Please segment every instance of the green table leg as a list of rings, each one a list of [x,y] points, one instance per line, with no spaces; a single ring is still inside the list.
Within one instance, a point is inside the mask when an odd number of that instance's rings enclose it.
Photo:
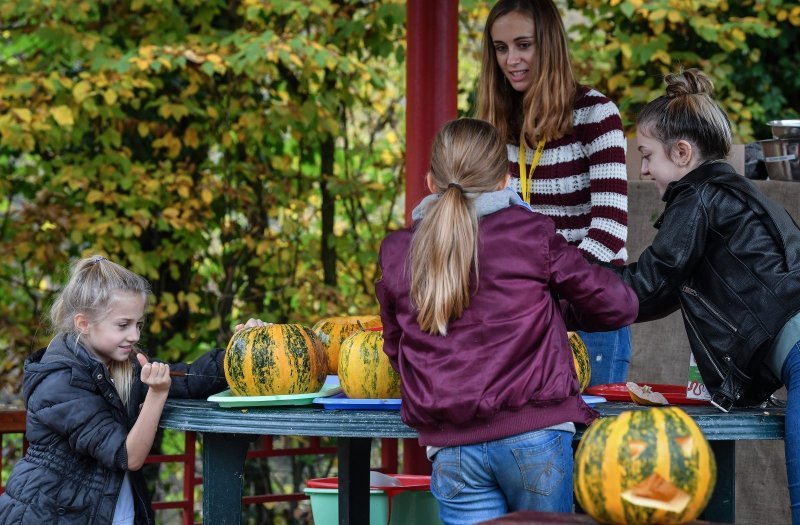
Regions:
[[[237,525],[241,523],[243,487],[243,474],[246,455],[250,443],[256,436],[237,434],[226,434],[202,433],[203,459],[203,519],[204,523],[219,525]]]
[[[715,488],[706,510],[702,513],[701,518],[709,521],[721,523],[735,523],[735,473],[736,469],[735,452],[735,441],[722,441],[714,440],[709,442],[716,459],[717,469],[717,479]]]
[[[370,518],[369,514],[370,496],[369,479],[371,438],[353,438],[339,437],[338,442],[339,476],[338,483],[339,525],[369,525]]]

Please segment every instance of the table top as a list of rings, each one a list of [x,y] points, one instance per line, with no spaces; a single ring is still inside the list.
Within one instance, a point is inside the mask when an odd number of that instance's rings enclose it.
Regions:
[[[417,432],[402,422],[399,411],[377,410],[328,410],[315,405],[276,407],[221,408],[217,404],[202,400],[168,399],[159,422],[161,427],[189,431],[238,434],[392,438],[417,438]],[[724,413],[711,406],[686,405],[681,407],[697,422],[708,440],[771,440],[783,438],[785,409],[772,408],[744,409],[735,409],[729,413]],[[609,402],[593,406],[603,416],[613,416],[627,410],[639,410],[648,408],[628,402]],[[582,432],[580,428],[575,438],[579,438]]]

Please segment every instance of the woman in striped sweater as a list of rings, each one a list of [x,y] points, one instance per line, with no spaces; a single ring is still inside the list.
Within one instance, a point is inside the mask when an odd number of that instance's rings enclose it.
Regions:
[[[626,143],[618,107],[598,91],[578,84],[571,67],[565,29],[559,12],[552,0],[499,0],[490,11],[484,31],[482,67],[478,97],[478,117],[495,125],[506,139],[511,175],[511,185],[534,210],[550,217],[561,235],[578,247],[587,259],[623,265],[626,261],[627,207]],[[626,381],[631,348],[629,327],[614,332],[580,333],[589,350],[592,363],[592,384]]]

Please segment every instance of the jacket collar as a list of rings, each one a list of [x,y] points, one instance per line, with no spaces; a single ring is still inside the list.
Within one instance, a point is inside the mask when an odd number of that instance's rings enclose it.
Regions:
[[[662,200],[668,204],[679,194],[688,187],[695,186],[703,184],[716,177],[723,175],[734,175],[739,176],[731,165],[723,161],[706,161],[680,179],[672,182],[668,185],[663,195]]]
[[[497,191],[466,195],[474,207],[478,218],[491,214],[511,206],[521,206],[531,211],[530,206],[522,200],[516,192],[509,188]],[[440,194],[430,194],[423,199],[412,212],[412,220],[415,221],[421,220],[427,213],[431,205],[440,198]]]

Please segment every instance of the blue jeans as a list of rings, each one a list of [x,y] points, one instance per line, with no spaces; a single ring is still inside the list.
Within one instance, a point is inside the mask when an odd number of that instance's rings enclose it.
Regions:
[[[624,327],[614,331],[589,333],[581,331],[577,332],[587,347],[591,368],[591,375],[590,386],[612,383],[623,382],[627,380],[628,371],[631,355],[631,336],[629,327]]]
[[[488,442],[443,448],[433,458],[431,490],[439,504],[441,519],[444,525],[467,525],[493,519],[513,511],[530,510],[557,512],[573,512],[573,478],[572,433],[558,430],[538,430]]]
[[[798,341],[792,349],[784,362],[782,373],[782,378],[788,394],[785,421],[785,454],[793,525],[800,525],[800,341]]]

